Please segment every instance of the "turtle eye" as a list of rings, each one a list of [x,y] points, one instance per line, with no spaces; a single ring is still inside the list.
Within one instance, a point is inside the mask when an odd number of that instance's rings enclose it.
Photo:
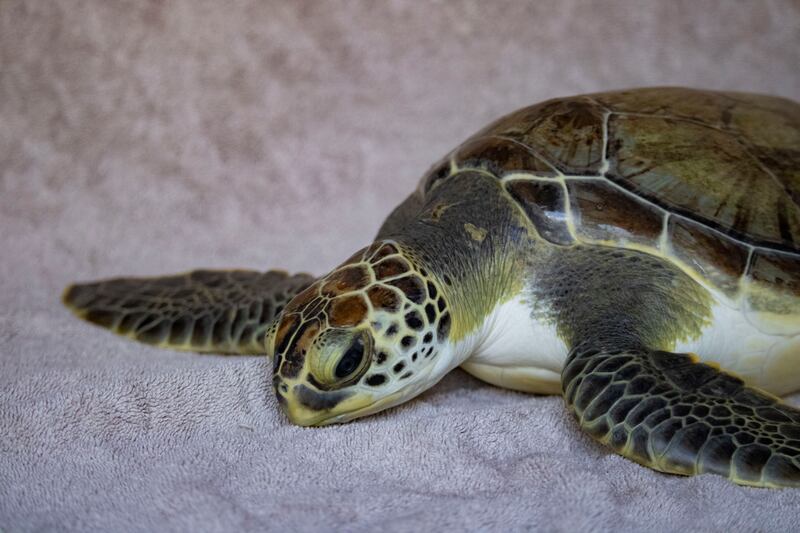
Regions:
[[[333,329],[323,333],[322,337],[311,350],[308,357],[309,377],[313,386],[321,390],[332,390],[341,388],[352,384],[362,377],[369,367],[373,350],[373,342],[372,337],[368,331],[337,330]]]
[[[365,347],[363,339],[360,335],[350,346],[339,361],[335,369],[334,374],[338,379],[345,379],[359,369],[365,357]]]

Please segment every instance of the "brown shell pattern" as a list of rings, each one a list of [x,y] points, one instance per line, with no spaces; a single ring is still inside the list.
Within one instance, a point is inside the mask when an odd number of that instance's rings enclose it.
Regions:
[[[676,88],[648,88],[555,99],[522,109],[494,122],[456,149],[445,162],[434,168],[423,183],[426,192],[451,175],[449,168],[480,168],[502,179],[507,192],[519,203],[544,238],[558,245],[570,245],[574,239],[623,246],[643,246],[677,259],[728,296],[737,296],[743,275],[756,284],[800,297],[800,104],[787,99],[761,95]]]

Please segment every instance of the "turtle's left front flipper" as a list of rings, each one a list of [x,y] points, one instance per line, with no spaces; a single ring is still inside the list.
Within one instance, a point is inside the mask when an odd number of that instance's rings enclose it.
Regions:
[[[203,352],[239,354],[265,354],[264,338],[272,320],[294,296],[312,283],[315,278],[306,274],[289,275],[279,271],[260,272],[241,270],[196,270],[185,274],[150,278],[120,278],[69,286],[63,294],[63,302],[79,317],[132,339],[170,349]]]
[[[690,355],[649,350],[635,346],[626,348],[597,342],[580,344],[572,350],[562,374],[562,387],[567,406],[572,410],[584,430],[622,455],[644,465],[664,472],[688,475],[711,473],[722,475],[739,484],[767,487],[800,487],[800,412],[767,393],[745,385],[742,380],[702,363]]]

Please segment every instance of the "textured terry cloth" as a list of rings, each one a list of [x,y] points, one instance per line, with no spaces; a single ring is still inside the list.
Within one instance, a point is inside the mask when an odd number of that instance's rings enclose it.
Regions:
[[[305,429],[291,426],[277,410],[266,360],[166,352],[135,344],[75,320],[57,302],[68,282],[109,276],[170,273],[196,267],[282,268],[323,273],[370,240],[384,216],[409,192],[429,165],[489,120],[518,107],[555,96],[633,86],[667,84],[758,91],[800,98],[800,11],[797,2],[588,2],[581,0],[506,2],[235,1],[105,2],[3,0],[0,7],[0,531],[77,531],[442,530],[792,530],[800,527],[800,492],[739,488],[718,477],[682,478],[658,474],[608,452],[580,433],[557,397],[535,397],[492,388],[458,371],[418,399],[386,413],[339,427]]]

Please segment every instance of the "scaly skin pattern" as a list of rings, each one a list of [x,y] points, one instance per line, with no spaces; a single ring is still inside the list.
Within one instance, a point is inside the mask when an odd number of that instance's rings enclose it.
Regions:
[[[278,399],[294,424],[308,425],[341,422],[376,411],[424,389],[406,391],[406,385],[418,382],[414,375],[436,373],[441,344],[448,338],[451,326],[451,316],[439,281],[435,279],[396,243],[388,240],[378,242],[360,252],[296,296],[287,307],[269,335],[267,343],[268,351],[273,354],[274,384]],[[342,357],[355,343],[359,351],[350,368],[342,370],[339,365]]]
[[[332,424],[371,414],[414,397],[460,365],[487,381],[524,390],[551,392],[558,373],[567,408],[588,434],[627,458],[660,471],[688,475],[714,472],[740,484],[763,487],[800,487],[800,412],[721,367],[700,362],[715,359],[714,349],[732,349],[725,337],[742,335],[747,353],[716,358],[723,363],[745,358],[774,362],[774,373],[761,373],[759,386],[785,392],[800,387],[795,351],[800,341],[800,105],[775,97],[674,88],[653,88],[556,99],[519,110],[489,125],[437,164],[381,227],[375,242],[314,283],[309,276],[260,278],[264,274],[205,274],[147,279],[123,279],[76,286],[66,291],[65,302],[84,318],[129,336],[168,347],[250,353],[260,341],[274,360],[274,383],[278,401],[292,422],[304,425]],[[270,314],[249,306],[266,298],[273,303]],[[680,350],[688,345],[703,348],[700,357]],[[547,357],[540,344],[559,352]]]
[[[710,473],[722,475],[739,484],[767,487],[800,486],[800,411],[780,403],[776,397],[747,385],[742,380],[714,366],[701,363],[695,355],[670,352],[676,338],[699,336],[707,324],[711,299],[707,290],[676,266],[643,252],[590,246],[579,246],[553,249],[545,258],[532,265],[531,295],[538,304],[534,312],[540,320],[554,322],[570,349],[561,377],[565,401],[583,429],[595,439],[639,463],[664,472],[687,475]]]
[[[344,422],[404,402],[430,387],[469,356],[479,338],[486,315],[501,301],[522,289],[524,274],[524,258],[531,241],[526,222],[502,194],[496,180],[479,173],[466,173],[444,184],[434,195],[413,194],[397,209],[380,231],[377,241],[301,293],[288,306],[268,336],[268,351],[274,355],[274,382],[279,401],[294,424],[317,425]],[[338,368],[349,357],[359,360],[350,369]],[[462,198],[456,204],[451,201],[459,192]]]
[[[618,453],[646,466],[665,472],[686,475],[710,473],[722,475],[739,484],[762,487],[800,487],[800,411],[780,403],[775,397],[746,386],[742,380],[702,363],[690,355],[656,351],[641,346],[608,340],[583,343],[574,347],[563,372],[563,383],[565,402],[586,432]]]
[[[313,282],[314,278],[306,274],[289,275],[281,271],[258,272],[245,270],[197,270],[188,273],[154,278],[118,278],[69,286],[62,295],[63,303],[79,317],[131,339],[164,348],[186,351],[233,354],[263,354],[266,332],[274,319],[294,296]]]

